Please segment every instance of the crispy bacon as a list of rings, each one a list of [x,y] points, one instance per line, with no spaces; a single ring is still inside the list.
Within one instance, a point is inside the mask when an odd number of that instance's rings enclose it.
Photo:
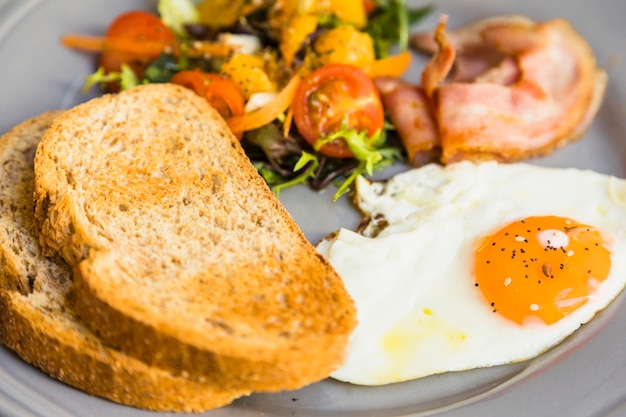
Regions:
[[[411,164],[418,166],[438,160],[440,156],[439,140],[437,126],[430,106],[430,102],[422,88],[392,77],[376,77],[373,81],[379,92],[384,106],[407,152],[408,159]]]
[[[434,33],[413,35],[412,44],[420,49],[435,52],[422,74],[421,86],[428,98],[436,120],[437,134],[429,134],[440,138],[442,151],[441,162],[448,163],[463,159],[512,161],[545,154],[583,135],[594,117],[602,101],[607,80],[605,71],[597,67],[594,56],[587,42],[566,21],[559,19],[537,24],[521,16],[507,16],[491,18],[448,32],[444,15]],[[412,119],[405,114],[402,120]],[[406,130],[398,128],[400,135]]]
[[[431,99],[435,90],[445,79],[452,69],[456,58],[456,52],[452,44],[448,39],[445,33],[445,28],[447,20],[447,16],[443,15],[434,34],[434,38],[439,47],[435,52],[432,58],[428,63],[422,73],[421,80],[422,87],[426,93]]]
[[[445,32],[447,47],[455,50],[455,59],[450,81],[459,82],[471,82],[476,81],[501,65],[503,60],[510,64],[512,59],[494,45],[486,42],[481,34],[485,28],[507,25],[523,26],[528,25],[533,25],[532,21],[522,16],[514,15],[491,17]],[[435,33],[444,33],[447,16],[443,15],[440,20],[437,31],[415,33],[411,35],[411,45],[420,52],[431,54],[435,54],[440,48],[435,38]],[[505,64],[506,68],[511,69],[515,66]],[[510,80],[513,76],[506,78]]]

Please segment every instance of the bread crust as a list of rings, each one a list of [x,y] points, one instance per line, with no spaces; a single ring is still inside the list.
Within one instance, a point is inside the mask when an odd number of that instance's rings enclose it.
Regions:
[[[203,383],[176,376],[162,369],[150,366],[107,345],[97,338],[75,314],[72,305],[64,301],[72,282],[70,267],[59,257],[47,258],[43,256],[32,216],[34,209],[33,198],[33,160],[36,147],[44,132],[63,111],[56,111],[43,114],[22,122],[0,138],[0,160],[3,171],[1,188],[0,257],[3,267],[0,271],[0,341],[25,360],[57,379],[91,394],[123,404],[156,411],[177,411],[184,412],[201,411],[222,406],[251,391],[247,388],[236,388],[208,380]]]
[[[188,90],[173,84],[145,85],[114,95],[94,99],[63,114],[45,134],[35,159],[35,214],[41,233],[41,242],[48,254],[58,253],[74,268],[75,282],[70,295],[82,319],[108,343],[150,364],[197,381],[215,377],[266,392],[294,389],[325,378],[344,361],[349,336],[356,323],[355,306],[333,268],[318,254],[254,168],[221,117],[205,101]]]

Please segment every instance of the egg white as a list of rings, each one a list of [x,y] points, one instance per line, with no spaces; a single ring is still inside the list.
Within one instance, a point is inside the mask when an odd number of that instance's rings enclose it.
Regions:
[[[386,183],[368,181],[360,177],[357,182],[357,203],[362,211],[372,218],[383,215],[388,224],[377,236],[367,236],[373,229],[360,234],[344,229],[318,244],[318,249],[336,269],[356,303],[359,323],[351,338],[347,361],[331,376],[340,380],[363,385],[379,385],[413,379],[433,374],[511,363],[535,357],[561,341],[605,307],[620,293],[626,283],[626,180],[590,171],[539,167],[527,164],[510,164],[461,162],[444,167],[433,164],[397,175]],[[611,272],[596,293],[583,307],[552,325],[537,323],[522,326],[494,313],[479,290],[474,287],[473,258],[477,239],[517,219],[534,215],[553,215],[567,217],[596,227],[609,234],[613,239]]]

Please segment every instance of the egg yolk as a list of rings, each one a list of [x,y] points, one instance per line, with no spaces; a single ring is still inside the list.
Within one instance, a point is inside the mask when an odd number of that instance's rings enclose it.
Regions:
[[[522,219],[511,223],[480,241],[475,255],[475,286],[480,289],[493,312],[500,314],[513,321],[522,324],[540,320],[547,324],[555,323],[585,304],[595,292],[599,284],[607,278],[611,265],[610,241],[599,230],[571,219],[553,216],[538,216]]]

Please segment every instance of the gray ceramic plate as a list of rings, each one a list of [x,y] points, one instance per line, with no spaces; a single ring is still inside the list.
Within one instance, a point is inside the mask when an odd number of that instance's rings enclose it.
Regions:
[[[479,416],[540,417],[556,416],[589,417],[626,415],[626,307],[621,296],[611,307],[556,348],[534,360],[514,365],[435,376],[416,381],[376,388],[357,387],[328,380],[298,391],[272,395],[256,395],[237,401],[230,406],[205,414],[214,417],[239,416],[413,416],[431,415],[475,417]],[[128,0],[103,1],[53,0],[0,0],[0,132],[4,132],[17,122],[44,111],[71,106],[87,99],[80,91],[84,75],[93,71],[93,57],[62,48],[57,41],[66,32],[101,34],[113,17],[122,11],[134,8],[154,8],[154,1]],[[451,26],[485,16],[519,12],[539,21],[564,16],[590,41],[600,64],[609,71],[610,83],[603,106],[585,139],[535,163],[545,165],[589,168],[605,173],[626,177],[626,49],[623,44],[626,37],[626,2],[619,0],[550,0],[438,0],[436,13],[427,21],[420,24],[420,28],[432,28],[439,13],[449,13]],[[10,351],[0,347],[0,415],[22,417],[147,416],[151,414],[92,397],[52,379],[22,361]],[[315,194],[303,188],[284,192],[280,197],[314,244],[327,233],[341,226],[353,228],[360,218],[346,200],[332,205],[330,192]],[[411,75],[416,78],[423,61],[417,61]]]

